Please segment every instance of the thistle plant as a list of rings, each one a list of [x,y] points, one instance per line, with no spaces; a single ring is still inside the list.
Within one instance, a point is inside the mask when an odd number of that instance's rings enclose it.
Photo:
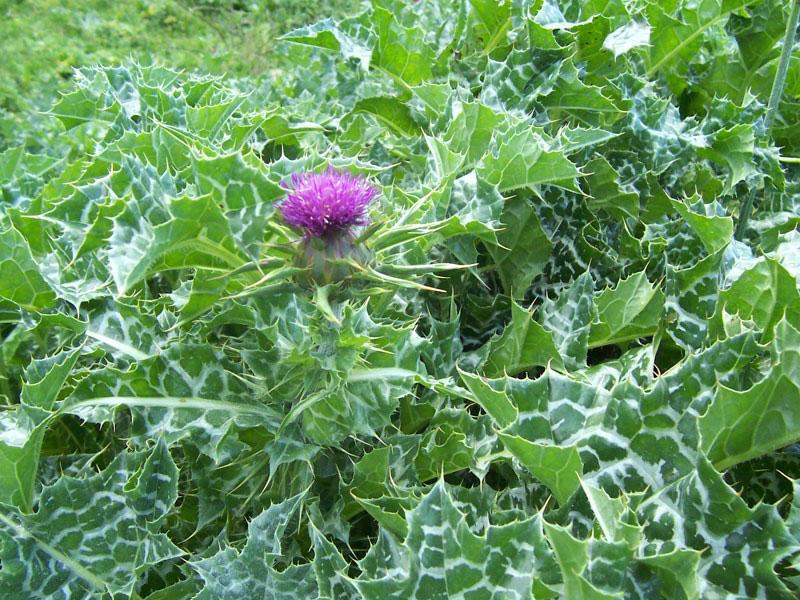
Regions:
[[[255,294],[297,291],[296,286],[314,289],[319,308],[336,322],[327,303],[328,294],[334,284],[359,282],[367,285],[357,285],[349,288],[347,298],[370,297],[386,292],[390,297],[399,287],[438,292],[444,291],[426,284],[419,279],[474,266],[447,262],[427,261],[417,263],[409,262],[409,249],[419,250],[432,246],[431,237],[448,226],[449,220],[416,222],[420,203],[395,213],[391,219],[369,219],[368,208],[381,192],[366,177],[327,165],[321,169],[296,172],[281,184],[286,195],[275,202],[280,218],[290,229],[280,227],[276,221],[272,226],[278,236],[264,246],[261,260],[246,263],[215,279],[227,279],[231,288],[238,290],[226,298],[240,298]],[[251,278],[253,270],[260,272],[261,278]]]
[[[376,2],[357,15],[288,33],[293,69],[258,85],[173,72],[161,66],[84,69],[50,112],[64,124],[64,155],[7,149],[0,160],[0,599],[205,598],[281,597],[354,599],[413,598],[799,598],[800,578],[800,168],[779,164],[800,154],[791,41],[784,43],[788,82],[768,136],[761,125],[784,25],[796,0],[739,2],[512,2]],[[738,240],[733,235],[744,187],[776,191],[754,206]]]

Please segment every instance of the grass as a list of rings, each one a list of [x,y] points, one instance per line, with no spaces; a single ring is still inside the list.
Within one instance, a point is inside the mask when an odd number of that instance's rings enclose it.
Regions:
[[[116,64],[131,58],[144,62],[160,62],[171,67],[238,76],[257,76],[282,65],[274,50],[277,37],[288,30],[325,16],[342,15],[359,4],[355,0],[0,0],[0,37],[3,41],[3,59],[0,63],[0,143],[19,137],[14,133],[37,119],[36,112],[50,106],[59,91],[67,87],[74,67],[98,63]]]

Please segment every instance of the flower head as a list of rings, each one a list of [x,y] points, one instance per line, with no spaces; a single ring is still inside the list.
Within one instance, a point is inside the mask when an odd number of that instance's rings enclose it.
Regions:
[[[327,238],[342,232],[349,232],[353,226],[362,226],[368,224],[366,208],[378,193],[377,189],[368,183],[363,177],[329,168],[323,173],[308,172],[292,174],[288,197],[279,206],[284,220],[290,225],[304,229],[308,237]]]

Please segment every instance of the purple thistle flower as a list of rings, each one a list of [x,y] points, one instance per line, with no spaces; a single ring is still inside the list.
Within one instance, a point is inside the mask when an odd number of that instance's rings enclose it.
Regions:
[[[352,227],[368,225],[366,208],[378,193],[377,189],[368,183],[363,177],[329,168],[323,173],[312,172],[296,173],[291,175],[291,187],[284,185],[289,191],[287,198],[280,204],[279,208],[286,223],[304,229],[307,237],[327,238],[342,232],[349,232]]]

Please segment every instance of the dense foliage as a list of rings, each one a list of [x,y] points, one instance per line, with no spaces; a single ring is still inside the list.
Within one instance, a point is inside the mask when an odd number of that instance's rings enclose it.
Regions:
[[[285,36],[294,71],[259,83],[184,74],[153,65],[83,69],[50,112],[64,125],[55,150],[34,155],[15,147],[0,155],[0,390],[7,407],[0,415],[0,595],[4,598],[329,598],[792,598],[800,587],[800,206],[796,128],[800,115],[800,62],[794,61],[775,125],[768,131],[763,121],[789,10],[781,0],[607,1],[376,0],[355,16],[298,29]],[[369,205],[370,224],[353,230],[345,248],[291,227],[280,215],[292,175],[330,168],[358,174],[380,191]]]

